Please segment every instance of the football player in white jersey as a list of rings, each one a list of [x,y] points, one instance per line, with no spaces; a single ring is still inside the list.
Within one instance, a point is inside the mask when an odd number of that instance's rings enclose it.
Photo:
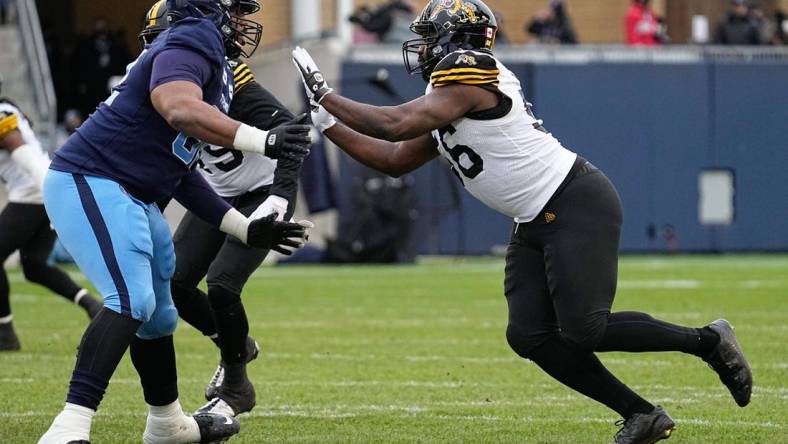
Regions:
[[[180,223],[173,237],[176,257],[176,269],[171,282],[172,296],[180,317],[214,341],[221,351],[221,361],[205,392],[208,403],[199,410],[233,416],[250,411],[256,403],[255,390],[247,375],[246,364],[258,356],[260,346],[250,337],[247,317],[241,298],[242,290],[251,274],[260,266],[269,251],[248,246],[239,240],[220,231],[189,211]],[[275,160],[261,154],[247,153],[211,145],[201,151],[198,166],[207,181],[216,192],[246,216],[264,217],[276,211],[278,220],[290,219],[294,211],[300,170],[306,150],[296,157],[285,157]],[[229,111],[229,117],[266,131],[295,119],[293,114],[257,82],[249,67],[237,59],[228,61],[233,72],[234,92]],[[152,43],[159,34],[169,27],[167,2],[160,0],[151,7],[146,18],[146,25],[140,35],[143,45]],[[197,287],[205,277],[208,289],[207,294]],[[250,56],[241,52],[239,47],[236,53],[227,52],[228,57]]]
[[[5,185],[9,202],[0,214],[0,265],[15,251],[19,249],[23,273],[27,280],[44,286],[64,298],[81,306],[91,318],[102,309],[102,304],[76,283],[63,271],[47,264],[56,236],[52,229],[43,204],[42,185],[49,163],[49,158],[37,139],[27,118],[10,100],[2,98],[0,102],[0,179]],[[20,350],[20,343],[13,327],[9,296],[9,286],[6,271],[0,267],[0,351]]]
[[[440,155],[446,158],[467,190],[490,207],[515,220],[506,260],[505,291],[509,309],[508,341],[515,353],[536,363],[554,379],[618,412],[623,418],[615,443],[645,444],[669,437],[675,424],[661,407],[650,404],[612,375],[594,354],[607,351],[639,352],[658,351],[679,351],[700,357],[712,366],[740,406],[748,405],[752,388],[751,371],[728,322],[721,319],[701,328],[690,328],[666,323],[641,312],[610,312],[615,293],[622,208],[615,188],[598,169],[560,144],[532,114],[517,78],[492,53],[497,27],[493,12],[480,0],[431,0],[410,28],[420,37],[402,45],[406,66],[411,73],[420,73],[428,83],[425,95],[401,106],[377,107],[355,102],[334,93],[305,49],[297,48],[293,56],[313,105],[313,122],[333,141],[362,164],[394,176],[405,174]]]

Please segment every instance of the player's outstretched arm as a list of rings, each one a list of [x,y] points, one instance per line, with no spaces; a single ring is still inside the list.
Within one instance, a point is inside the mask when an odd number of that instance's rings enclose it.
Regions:
[[[0,113],[0,149],[8,150],[11,154],[11,159],[31,176],[38,187],[42,190],[44,181],[49,165],[49,160],[42,152],[40,147],[32,145],[26,143],[21,133],[17,128],[17,121],[18,117],[14,114],[10,114]]]
[[[259,219],[248,218],[242,214],[217,195],[197,170],[193,170],[189,175],[185,176],[176,189],[173,197],[189,210],[208,223],[218,227],[221,231],[237,238],[248,245],[260,248],[270,249],[289,256],[295,250],[302,247],[308,238],[308,229],[314,226],[310,221],[300,221],[296,223],[288,223],[276,221],[276,215],[272,217]]]
[[[267,131],[261,130],[232,119],[204,101],[201,87],[191,81],[177,80],[156,86],[151,92],[151,101],[154,107],[173,128],[185,134],[210,144],[232,148],[242,151],[260,153],[274,159],[287,158],[300,159],[307,155],[311,140],[309,136],[310,127],[305,123],[306,115]]]
[[[313,110],[312,121],[328,138],[354,159],[366,166],[394,177],[398,177],[414,170],[438,156],[436,142],[429,133],[407,141],[395,143],[377,139],[361,134],[339,123],[321,106]]]
[[[322,105],[328,112],[356,131],[374,138],[394,142],[415,139],[436,129],[442,128],[471,112],[493,108],[497,105],[499,99],[494,93],[473,86],[454,84],[434,89],[431,93],[410,102],[398,106],[382,107],[359,103],[336,94],[327,84],[320,70],[306,51],[298,47],[293,53],[293,60],[301,75],[306,91],[313,103]]]

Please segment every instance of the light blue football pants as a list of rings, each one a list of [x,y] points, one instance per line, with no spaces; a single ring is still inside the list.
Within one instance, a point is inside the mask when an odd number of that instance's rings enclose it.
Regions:
[[[171,296],[170,283],[175,267],[175,255],[169,226],[156,205],[144,203],[132,197],[117,183],[108,179],[49,170],[44,185],[45,206],[50,219],[63,245],[72,256],[76,263],[102,296],[106,307],[118,313],[143,322],[136,335],[143,339],[153,339],[170,335],[175,329],[178,316]]]

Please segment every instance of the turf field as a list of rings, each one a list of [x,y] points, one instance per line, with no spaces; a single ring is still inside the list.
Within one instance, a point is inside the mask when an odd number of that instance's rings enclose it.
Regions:
[[[502,293],[503,261],[499,259],[461,260],[435,259],[416,266],[262,268],[244,292],[253,335],[262,343],[261,357],[250,366],[250,374],[257,387],[258,407],[242,419],[242,431],[234,443],[608,443],[616,430],[614,414],[552,381],[532,364],[516,357],[505,342],[506,308]],[[731,256],[723,257],[627,257],[622,262],[616,308],[647,311],[666,320],[699,326],[724,315],[733,323],[754,368],[756,387],[750,407],[738,409],[714,373],[698,359],[680,354],[605,354],[602,358],[615,373],[649,399],[664,406],[680,424],[670,443],[788,443],[788,256]],[[0,355],[0,444],[35,442],[61,407],[74,361],[74,351],[87,320],[81,311],[23,281],[20,271],[10,271],[15,321],[24,351]],[[93,443],[140,443],[145,421],[145,408],[133,367],[125,358],[112,382],[93,427]],[[219,360],[214,345],[182,322],[176,335],[182,404],[190,410],[201,405],[204,386]]]

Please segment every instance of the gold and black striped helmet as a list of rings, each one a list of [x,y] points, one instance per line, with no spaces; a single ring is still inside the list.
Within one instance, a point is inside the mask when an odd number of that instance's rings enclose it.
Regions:
[[[425,81],[429,81],[431,72],[442,58],[457,50],[492,50],[498,26],[494,13],[482,0],[429,0],[423,11],[411,25],[411,31],[420,37],[404,42],[402,49],[406,70],[412,74],[422,74]]]
[[[148,11],[146,15],[143,30],[139,33],[139,38],[143,47],[148,44],[152,43],[158,35],[169,27],[169,10],[167,6],[167,0],[158,0]]]

